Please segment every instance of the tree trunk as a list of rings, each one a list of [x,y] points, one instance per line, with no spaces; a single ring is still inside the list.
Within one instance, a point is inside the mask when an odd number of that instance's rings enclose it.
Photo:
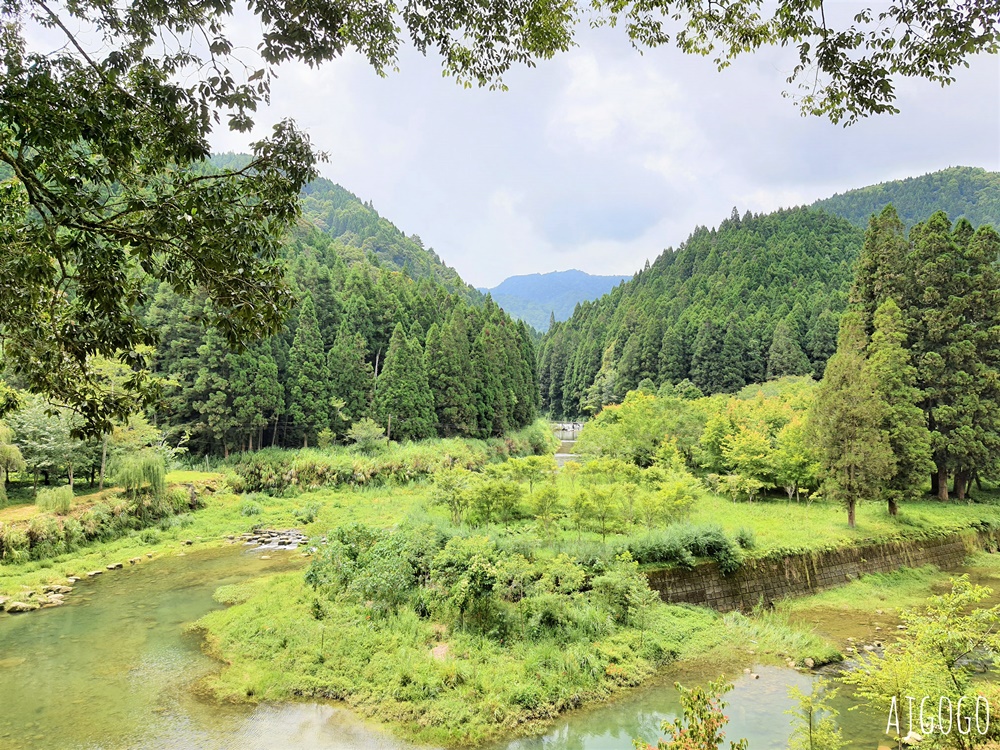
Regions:
[[[850,528],[855,528],[855,517],[856,503],[855,499],[851,498],[848,502],[847,508],[848,512],[848,524]]]
[[[248,452],[253,452],[253,433],[251,432],[248,436],[248,443],[247,448]]]
[[[229,448],[228,443],[224,443],[224,458],[228,459],[229,455]]]
[[[888,500],[888,512],[891,517],[896,517],[898,514],[898,503],[894,497],[890,497]]]
[[[937,472],[933,472],[930,477],[931,483],[931,495],[936,496],[939,492],[939,478]]]
[[[964,470],[960,470],[955,473],[954,479],[953,492],[958,500],[965,500],[968,484],[968,472]]]
[[[308,433],[304,434],[304,442],[303,446],[304,448],[308,448]]]
[[[938,467],[938,499],[942,501],[946,501],[949,499],[948,486],[948,471],[944,464],[940,464]]]
[[[99,491],[103,491],[105,482],[106,463],[107,455],[108,437],[106,433],[103,437],[102,446],[102,450],[100,470],[99,481]]]
[[[74,482],[73,465],[71,461],[68,465],[68,474],[69,486],[72,492],[74,488]]]

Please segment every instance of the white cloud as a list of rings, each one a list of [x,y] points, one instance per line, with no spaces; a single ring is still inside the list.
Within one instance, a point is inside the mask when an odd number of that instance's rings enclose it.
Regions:
[[[766,52],[741,61],[720,74],[708,60],[661,49],[640,56],[623,44],[622,30],[583,31],[577,48],[534,69],[512,72],[507,93],[462,89],[440,75],[438,61],[407,52],[401,57],[401,71],[379,79],[361,58],[351,56],[313,71],[303,66],[283,67],[263,122],[293,116],[332,157],[322,172],[372,203],[406,233],[417,233],[472,284],[492,287],[508,275],[577,267],[595,273],[632,273],[668,246],[678,246],[697,225],[716,225],[735,206],[761,212],[813,200],[854,187],[961,164],[1000,169],[1000,70],[995,57],[975,60],[950,89],[916,81],[899,86],[901,116],[872,119],[846,129],[815,118],[802,118],[783,92],[789,51]],[[244,148],[249,139],[220,135],[215,142],[224,148]]]

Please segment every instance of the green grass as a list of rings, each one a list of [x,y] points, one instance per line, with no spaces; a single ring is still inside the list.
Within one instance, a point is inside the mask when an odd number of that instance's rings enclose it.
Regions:
[[[932,569],[864,577],[854,584],[803,600],[782,603],[774,612],[723,615],[695,607],[657,605],[643,632],[627,627],[601,639],[499,641],[421,618],[408,608],[381,620],[363,605],[318,600],[298,571],[220,590],[217,598],[233,606],[210,614],[199,623],[209,648],[226,666],[208,680],[207,689],[226,700],[342,699],[362,714],[389,725],[410,739],[453,746],[480,743],[535,730],[564,710],[601,700],[650,679],[666,660],[707,661],[730,668],[811,658],[818,664],[838,658],[835,648],[802,623],[809,608],[851,608],[864,611],[919,603],[948,577]],[[364,489],[323,489],[278,497],[256,494],[207,493],[205,509],[174,518],[166,525],[45,561],[0,566],[0,594],[9,594],[150,552],[155,555],[182,554],[193,545],[219,545],[251,527],[298,528],[315,537],[352,521],[387,528],[405,521],[448,525],[448,511],[433,503],[435,489],[428,481]],[[733,539],[742,528],[751,531],[756,543],[740,554],[752,558],[954,533],[985,523],[1000,527],[1000,507],[989,504],[944,504],[931,500],[905,504],[899,519],[891,519],[879,504],[861,504],[856,529],[848,529],[843,509],[822,503],[807,505],[770,499],[750,505],[705,493],[693,507],[687,522],[698,525],[717,524]],[[640,524],[616,528],[605,544],[593,529],[579,533],[565,517],[548,530],[529,517],[530,496],[525,498],[522,519],[477,530],[494,538],[501,550],[529,553],[540,559],[565,551],[583,560],[605,558],[630,537],[647,533]],[[218,482],[219,477],[198,472],[172,472],[169,483]],[[1000,576],[1000,559],[977,555],[984,576]],[[565,497],[574,489],[565,477],[558,481]],[[260,514],[245,515],[250,503]]]
[[[628,627],[596,641],[579,639],[564,643],[549,639],[500,641],[417,617],[410,608],[380,619],[364,606],[323,601],[323,619],[316,619],[315,594],[303,582],[301,574],[289,573],[219,590],[216,597],[235,606],[208,614],[196,626],[205,636],[209,651],[226,665],[219,674],[208,677],[205,686],[221,699],[235,701],[276,701],[303,698],[341,699],[360,713],[388,725],[408,739],[454,747],[479,744],[507,736],[532,732],[565,710],[600,701],[652,678],[660,666],[675,659],[698,659],[738,668],[757,662],[812,657],[818,664],[840,657],[833,648],[811,633],[791,627],[776,614],[750,618],[735,614],[723,616],[706,609],[662,604],[655,606],[644,632]]]
[[[144,531],[137,531],[116,540],[92,544],[73,552],[49,559],[0,566],[0,596],[20,593],[24,587],[35,588],[64,579],[69,575],[81,575],[109,564],[152,553],[156,555],[183,553],[190,548],[184,543],[189,539],[197,546],[228,544],[227,536],[249,531],[255,526],[267,528],[298,528],[311,535],[320,535],[337,524],[363,519],[370,523],[388,526],[398,522],[418,503],[426,500],[427,488],[415,485],[408,487],[336,492],[323,491],[286,498],[273,498],[261,495],[252,496],[261,506],[261,514],[247,517],[239,510],[246,497],[223,492],[205,495],[206,508],[171,518],[166,530],[155,526],[156,542],[143,541],[151,536]],[[313,523],[303,525],[295,513],[317,501],[323,503]]]

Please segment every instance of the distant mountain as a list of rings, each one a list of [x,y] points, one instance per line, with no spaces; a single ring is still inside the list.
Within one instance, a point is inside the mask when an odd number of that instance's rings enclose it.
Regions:
[[[812,207],[822,209],[846,219],[857,226],[866,227],[871,214],[880,212],[887,204],[892,203],[907,227],[928,218],[936,210],[944,210],[952,221],[964,216],[975,226],[990,224],[1000,228],[1000,173],[969,167],[953,167],[921,176],[883,183],[854,190],[815,202]]]
[[[558,322],[568,319],[578,303],[596,299],[609,292],[618,284],[632,276],[596,276],[577,270],[570,270],[538,274],[511,276],[492,289],[480,288],[479,291],[490,294],[495,302],[514,318],[523,320],[542,333],[548,330],[551,313]]]

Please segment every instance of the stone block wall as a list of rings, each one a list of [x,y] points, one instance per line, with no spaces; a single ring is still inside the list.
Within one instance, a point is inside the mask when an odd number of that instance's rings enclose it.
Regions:
[[[701,564],[690,570],[671,568],[648,572],[649,585],[667,602],[707,606],[723,612],[735,610],[748,611],[760,603],[769,606],[783,598],[806,595],[845,584],[863,574],[891,572],[900,568],[933,565],[945,570],[959,567],[970,553],[978,549],[996,549],[999,536],[997,532],[970,532],[928,540],[896,542],[787,556],[780,559],[749,561],[729,575],[723,575],[715,562]]]

